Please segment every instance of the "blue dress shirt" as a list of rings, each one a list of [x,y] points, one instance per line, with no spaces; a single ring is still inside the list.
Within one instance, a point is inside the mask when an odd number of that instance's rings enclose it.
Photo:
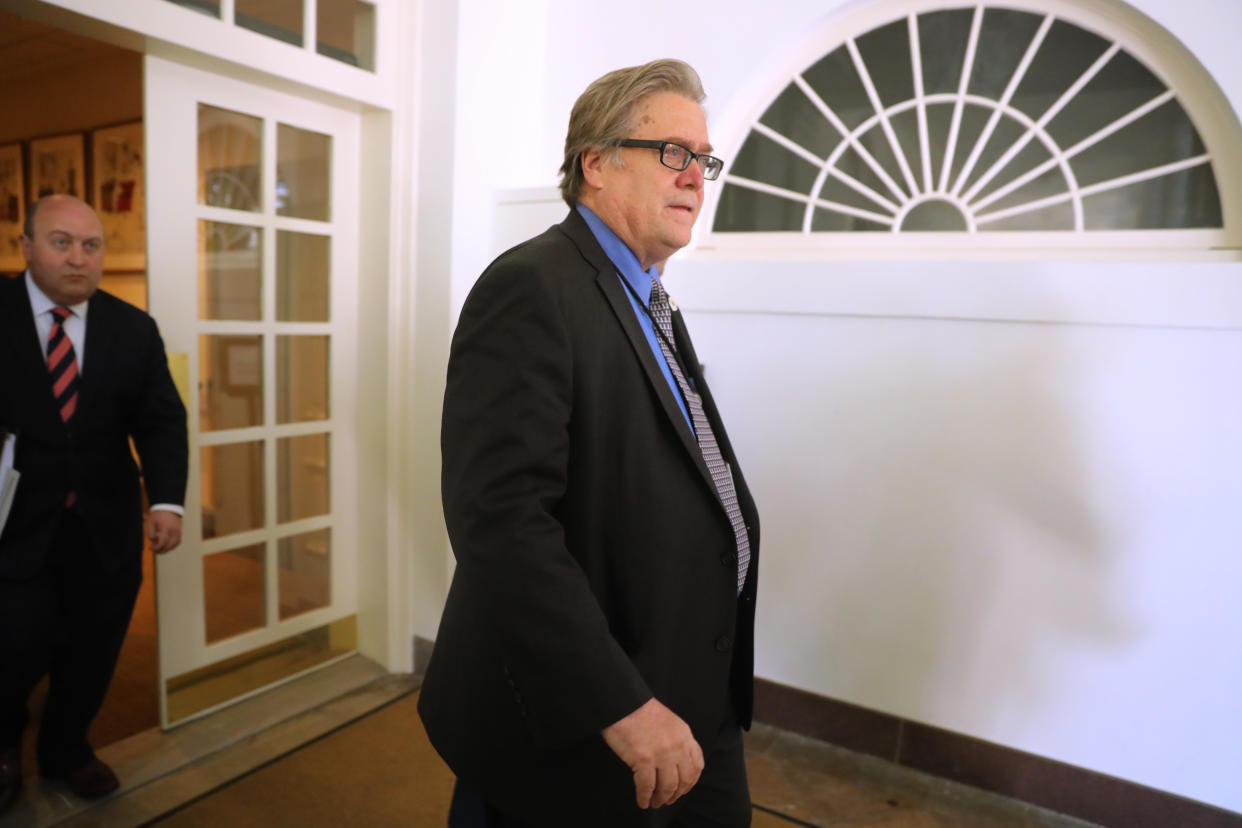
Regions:
[[[642,270],[637,258],[624,242],[596,214],[580,202],[576,208],[617,270],[618,277],[630,286],[625,290],[649,345],[676,400],[692,432],[693,427],[686,404],[661,348],[653,322],[647,310],[653,281],[661,279],[655,265],[647,273]]]

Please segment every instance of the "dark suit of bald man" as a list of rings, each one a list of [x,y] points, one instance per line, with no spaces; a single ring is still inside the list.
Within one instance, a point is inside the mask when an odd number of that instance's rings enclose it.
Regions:
[[[59,776],[94,760],[85,732],[101,705],[123,641],[142,576],[143,486],[152,504],[184,504],[188,457],[185,408],[170,377],[164,347],[155,322],[144,312],[99,289],[89,297],[77,410],[68,426],[61,418],[52,392],[47,363],[35,325],[25,277],[0,277],[0,424],[17,433],[15,467],[22,473],[15,500],[0,539],[0,661],[6,674],[0,680],[0,751],[18,745],[28,718],[26,698],[42,676],[50,671],[51,682],[39,737],[39,767],[44,775]],[[142,464],[141,475],[130,448],[131,436]]]

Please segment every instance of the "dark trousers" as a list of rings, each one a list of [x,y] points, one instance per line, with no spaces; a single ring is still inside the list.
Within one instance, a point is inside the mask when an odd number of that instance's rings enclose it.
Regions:
[[[641,828],[749,828],[752,814],[744,757],[742,732],[734,717],[730,715],[711,745],[703,745],[705,766],[696,786],[670,806],[644,812]],[[522,821],[501,813],[489,805],[470,789],[458,782],[454,791],[448,822],[449,828],[538,828],[538,822]],[[555,792],[549,792],[549,805],[555,806]]]
[[[42,774],[58,775],[81,768],[95,757],[86,737],[88,728],[101,706],[126,633],[142,577],[141,565],[116,572],[105,570],[98,563],[83,521],[73,510],[66,510],[42,570],[26,580],[0,579],[0,707],[0,750],[20,746],[22,732],[29,720],[27,701],[31,691],[44,675],[49,675],[49,688],[38,737],[37,756]]]

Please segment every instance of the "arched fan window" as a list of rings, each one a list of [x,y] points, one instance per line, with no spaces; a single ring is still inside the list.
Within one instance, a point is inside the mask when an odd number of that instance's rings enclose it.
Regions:
[[[1055,15],[989,5],[948,8],[940,7],[902,17],[849,39],[795,75],[755,121],[726,173],[713,219],[713,232],[968,231],[1076,231],[1222,228],[1222,204],[1211,154],[1173,88],[1117,41]]]

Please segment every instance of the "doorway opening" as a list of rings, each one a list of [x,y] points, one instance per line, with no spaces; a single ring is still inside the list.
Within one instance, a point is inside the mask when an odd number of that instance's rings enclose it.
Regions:
[[[142,54],[0,11],[0,110],[7,115],[0,123],[0,275],[19,278],[25,267],[17,240],[26,208],[37,196],[53,192],[68,192],[90,203],[105,221],[109,250],[118,249],[117,255],[107,255],[101,288],[140,308],[147,309],[147,275],[145,271],[145,200],[140,176],[143,148],[143,58]],[[144,548],[142,586],[121,655],[102,709],[89,730],[90,742],[98,749],[159,725],[158,658],[152,552]],[[34,769],[33,743],[46,692],[46,678],[28,700],[33,723],[25,735],[25,768]]]

